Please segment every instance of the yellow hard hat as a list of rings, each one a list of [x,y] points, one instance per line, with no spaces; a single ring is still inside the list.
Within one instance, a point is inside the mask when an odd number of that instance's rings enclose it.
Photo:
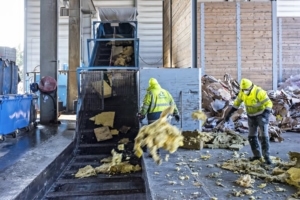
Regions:
[[[152,86],[158,85],[158,81],[154,78],[150,78],[149,80],[149,84],[150,88]]]
[[[240,83],[240,89],[245,90],[249,89],[252,85],[252,82],[250,80],[243,78]]]

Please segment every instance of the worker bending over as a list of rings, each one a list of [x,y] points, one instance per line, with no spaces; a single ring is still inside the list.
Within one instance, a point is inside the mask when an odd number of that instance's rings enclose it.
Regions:
[[[174,106],[175,107],[173,115],[174,116],[176,121],[179,121],[180,119],[178,110],[172,96],[167,90],[163,89],[155,78],[150,78],[149,81],[149,86],[146,94],[143,101],[143,104],[138,114],[139,120],[143,120],[145,117],[147,113],[148,124],[150,124],[159,119],[161,112],[170,106]]]
[[[240,90],[237,97],[234,102],[233,106],[229,112],[225,117],[225,121],[227,122],[233,113],[238,109],[242,102],[244,102],[246,110],[248,116],[248,120],[249,132],[248,139],[254,156],[250,159],[251,161],[260,159],[263,154],[266,164],[272,164],[270,157],[270,150],[268,129],[269,121],[269,117],[273,106],[272,102],[269,98],[266,91],[259,87],[253,84],[250,80],[246,79],[242,79],[240,83]],[[262,133],[261,142],[261,149],[260,147],[258,137],[258,127],[260,128]],[[260,152],[262,148],[262,153]]]

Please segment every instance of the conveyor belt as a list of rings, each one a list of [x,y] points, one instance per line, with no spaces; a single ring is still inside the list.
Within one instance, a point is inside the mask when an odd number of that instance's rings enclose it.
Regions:
[[[126,145],[123,153],[123,157],[130,157],[129,163],[136,165],[141,164],[141,160],[135,157],[132,151],[134,139],[138,131],[138,122],[134,114],[137,112],[137,93],[135,76],[136,72],[124,72],[121,76],[124,78],[113,78],[112,83],[114,96],[104,99],[104,109],[100,111],[101,107],[101,97],[91,89],[90,82],[95,79],[97,71],[84,77],[83,81],[85,81],[82,85],[86,90],[83,97],[83,103],[80,109],[77,125],[77,143],[74,157],[65,169],[62,169],[62,173],[45,196],[44,199],[50,200],[70,199],[75,200],[80,199],[104,199],[108,200],[113,199],[146,199],[146,193],[145,184],[142,171],[134,173],[115,175],[99,174],[94,177],[84,178],[78,179],[73,176],[79,169],[88,165],[95,167],[101,166],[100,160],[107,157],[111,156],[111,149],[117,149],[118,141],[123,138],[129,138],[131,142]],[[97,142],[94,132],[94,128],[98,127],[90,118],[104,111],[115,111],[114,128],[119,129],[124,125],[132,128],[125,134],[120,133],[111,140]]]
[[[100,165],[100,160],[107,157],[111,156],[111,150],[117,146],[119,140],[125,136],[123,135],[118,136],[109,141],[97,142],[93,133],[94,124],[88,119],[96,113],[81,113],[85,116],[82,120],[84,125],[81,127],[80,142],[76,150],[76,154],[72,160],[52,187],[45,197],[45,199],[51,199],[55,200],[64,199],[136,199],[146,199],[144,179],[142,177],[142,171],[134,173],[121,175],[115,175],[99,174],[95,177],[83,178],[79,179],[74,177],[79,168],[89,165],[96,167]],[[127,149],[126,154],[131,156],[130,164],[140,164],[140,160],[133,156],[133,152],[129,150],[133,147],[132,143],[125,148]],[[125,135],[132,141],[137,132],[137,131],[134,127]]]

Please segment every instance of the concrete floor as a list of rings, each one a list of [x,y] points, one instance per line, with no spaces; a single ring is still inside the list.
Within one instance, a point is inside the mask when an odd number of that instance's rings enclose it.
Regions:
[[[179,149],[178,151],[170,155],[168,162],[163,162],[161,166],[157,166],[149,156],[144,156],[144,164],[146,168],[152,198],[156,200],[187,199],[200,199],[207,200],[215,196],[218,200],[233,199],[249,199],[250,196],[246,195],[243,197],[235,197],[231,195],[233,189],[240,191],[246,189],[239,186],[233,182],[238,179],[240,175],[227,170],[224,170],[214,165],[232,158],[233,152],[234,151],[222,149],[203,149],[198,151],[192,150]],[[268,183],[266,188],[262,189],[256,187],[265,181],[261,180],[255,180],[254,187],[255,192],[252,196],[256,197],[256,199],[272,199],[283,200],[297,191],[295,187],[280,183]],[[284,161],[289,161],[287,153],[290,151],[300,151],[300,133],[293,133],[289,132],[283,134],[285,141],[281,143],[271,142],[271,155],[282,158]],[[215,172],[223,172],[219,178],[209,178],[208,175]],[[249,152],[248,156],[252,156],[251,153],[250,146],[248,145],[239,151],[242,152]],[[206,161],[200,159],[200,156],[208,153],[211,154],[211,158]],[[275,185],[286,189],[286,192],[275,192]],[[223,179],[220,181],[225,187],[215,185],[218,179]],[[180,180],[178,176],[188,176],[189,180]],[[165,158],[166,152],[162,152],[160,157]],[[199,183],[203,186],[195,186],[194,183]],[[177,171],[176,167],[180,167],[180,171]]]
[[[21,130],[21,132],[16,138],[12,138],[12,136],[7,136],[5,141],[0,144],[0,188],[1,200],[12,199],[16,198],[18,194],[24,190],[49,164],[53,162],[56,157],[72,142],[75,134],[75,121],[60,121],[63,122],[59,125],[45,126],[39,125],[34,129],[27,132]]]
[[[170,156],[168,162],[164,161],[161,166],[156,165],[151,158],[144,154],[143,161],[149,183],[150,192],[153,199],[157,200],[170,199],[199,199],[207,200],[216,197],[220,200],[223,199],[249,199],[249,196],[239,197],[233,197],[231,194],[233,189],[240,190],[244,190],[233,182],[238,179],[239,175],[217,167],[213,164],[220,163],[232,157],[233,151],[220,149],[204,149],[199,151],[180,149]],[[22,133],[16,138],[7,137],[7,139],[4,143],[0,143],[0,199],[14,199],[36,176],[42,172],[45,167],[54,160],[56,156],[66,148],[72,141],[75,133],[74,129],[75,123],[68,118],[69,121],[62,121],[62,124],[58,126],[45,126],[39,125],[36,130]],[[257,191],[252,195],[261,199],[287,199],[287,197],[296,192],[296,188],[280,183],[268,183],[267,187],[263,189],[256,188],[263,180],[256,180],[253,189]],[[283,133],[285,141],[281,143],[271,143],[271,155],[280,157],[284,160],[288,160],[288,151],[299,151],[300,137],[300,133]],[[207,177],[210,173],[222,171],[222,175],[218,178],[211,178]],[[211,154],[211,158],[206,161],[201,160],[200,156],[208,152]],[[274,192],[275,185],[286,189],[286,192]],[[251,157],[250,147],[246,146],[239,152],[248,152]],[[222,179],[221,183],[225,186],[224,187],[216,186],[216,179]],[[188,176],[188,180],[180,180],[178,176]],[[161,151],[162,158],[166,156],[166,152]],[[194,159],[199,160],[194,163]],[[213,167],[208,166],[213,165]]]

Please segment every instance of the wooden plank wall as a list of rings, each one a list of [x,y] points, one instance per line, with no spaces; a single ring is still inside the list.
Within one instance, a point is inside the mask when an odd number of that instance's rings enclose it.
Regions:
[[[266,89],[272,89],[272,11],[271,2],[240,2],[240,43],[241,47],[240,51],[241,59],[241,77],[249,78],[256,84]],[[205,29],[205,42],[205,74],[211,75],[222,80],[225,73],[229,73],[232,77],[237,79],[238,72],[237,45],[237,9],[236,2],[210,2],[204,3]],[[198,3],[198,47],[199,51],[198,56],[200,59],[198,66],[201,67],[201,29],[201,14],[200,3]]]
[[[282,80],[284,81],[291,76],[294,75],[300,74],[300,18],[295,18],[290,17],[286,18],[281,18],[282,24],[281,28],[282,30]]]
[[[234,2],[221,2],[217,3],[205,3],[204,11],[205,13],[205,73],[213,76],[222,80],[225,73],[230,73],[235,79],[237,74],[237,69],[236,65],[237,61],[236,32],[236,11]]]
[[[165,0],[163,3],[163,66],[166,67],[170,67],[171,63],[170,62],[170,27],[169,29],[170,23],[170,0]]]
[[[241,42],[242,70],[242,77],[248,78],[258,85],[265,89],[272,89],[272,25],[272,11],[271,2],[241,2]]]
[[[186,68],[191,66],[191,0],[164,0],[164,17],[163,15],[164,23],[164,31],[163,35],[164,43],[164,67]],[[170,44],[169,40],[170,34],[170,29],[169,16],[170,12],[169,7],[171,2],[172,6],[172,31],[171,35],[172,39],[172,49],[170,50]],[[170,51],[172,52],[172,65],[171,67],[170,60]]]
[[[172,0],[172,52],[173,66],[175,67],[182,68],[191,67],[191,1],[189,0]]]

